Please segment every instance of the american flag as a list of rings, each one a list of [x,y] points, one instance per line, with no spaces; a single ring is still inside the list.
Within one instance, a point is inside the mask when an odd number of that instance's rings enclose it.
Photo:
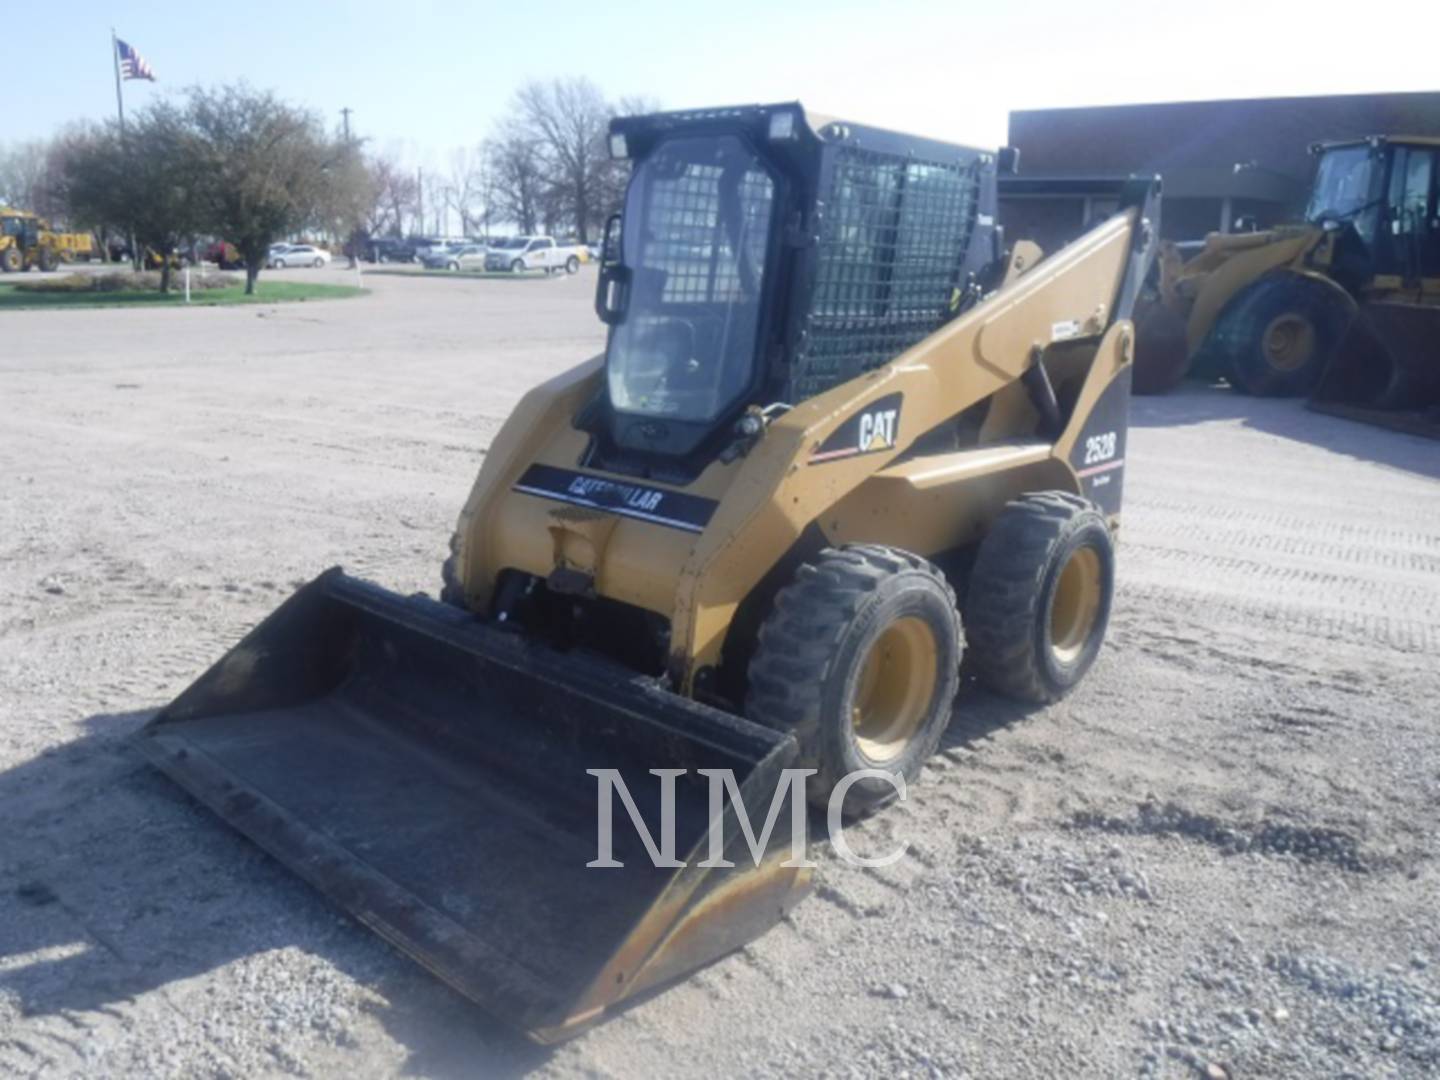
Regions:
[[[131,46],[122,40],[116,39],[118,49],[121,75],[124,80],[134,80],[141,79],[155,82],[155,74],[146,60]]]

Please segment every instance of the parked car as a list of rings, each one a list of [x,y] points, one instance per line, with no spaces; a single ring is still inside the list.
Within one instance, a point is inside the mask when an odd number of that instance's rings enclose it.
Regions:
[[[372,238],[368,243],[365,254],[366,259],[373,263],[409,263],[417,260],[417,245],[415,241],[396,237]]]
[[[270,251],[269,264],[271,268],[282,269],[288,266],[312,266],[319,269],[329,263],[331,257],[326,250],[309,245],[276,245]],[[277,252],[276,247],[284,249]]]
[[[552,236],[522,236],[500,241],[488,250],[485,262],[485,269],[495,271],[507,270],[517,273],[527,270],[543,269],[548,274],[562,269],[571,274],[577,273],[582,262],[577,247],[558,245]]]
[[[452,271],[485,269],[487,246],[480,244],[468,244],[455,247],[433,247],[421,260],[424,266],[431,269],[447,269]]]

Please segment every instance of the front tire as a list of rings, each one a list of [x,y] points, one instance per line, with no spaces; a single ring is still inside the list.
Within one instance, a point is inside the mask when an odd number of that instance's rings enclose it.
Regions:
[[[571,275],[578,273],[580,268],[580,261],[578,257],[572,255],[567,260],[565,266],[566,272]]]
[[[1228,305],[1215,325],[1209,344],[1234,388],[1256,396],[1288,397],[1308,395],[1316,385],[1349,319],[1343,298],[1331,287],[1292,274],[1280,273],[1261,278]]]
[[[848,774],[863,769],[880,769],[914,781],[948,724],[958,685],[964,638],[953,591],[941,572],[926,560],[898,549],[865,545],[823,550],[816,559],[801,566],[792,584],[780,591],[762,628],[749,670],[745,714],[757,723],[794,733],[800,748],[798,766],[818,769],[807,781],[807,798],[814,806],[827,807],[834,787]],[[867,776],[850,786],[843,810],[851,815],[891,801],[896,790],[882,779]]]
[[[317,269],[321,268],[326,264],[322,258],[316,258],[313,262],[313,267]]]
[[[1027,494],[1007,504],[980,545],[971,574],[965,611],[974,670],[988,687],[1010,697],[1037,703],[1055,702],[1075,687],[1092,665],[1102,644],[1111,609],[1114,586],[1114,548],[1109,529],[1098,507],[1077,495],[1056,491]]]
[[[11,246],[0,253],[0,270],[7,272],[19,272],[23,267],[23,257],[18,248]]]
[[[274,264],[274,268],[278,269],[282,269],[286,268],[286,261],[283,259],[278,259]]]
[[[514,259],[510,265],[510,271],[515,274],[519,274],[525,270],[525,265],[522,259]]]

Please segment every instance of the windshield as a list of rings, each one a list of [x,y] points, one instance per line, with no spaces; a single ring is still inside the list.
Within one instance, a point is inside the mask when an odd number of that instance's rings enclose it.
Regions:
[[[1369,218],[1362,212],[1376,205],[1372,190],[1373,158],[1370,146],[1358,145],[1327,150],[1321,157],[1306,218],[1309,222],[1334,221],[1353,221],[1357,230],[1368,240],[1373,232]]]
[[[617,410],[689,421],[712,421],[746,391],[754,370],[763,272],[774,206],[774,182],[754,153],[736,136],[670,139],[638,164],[627,194],[622,237],[624,260],[634,275],[624,319],[614,328],[607,361],[611,402]]]
[[[523,237],[518,239],[507,239],[495,242],[492,246],[497,249],[503,249],[508,250],[525,248],[529,241]]]

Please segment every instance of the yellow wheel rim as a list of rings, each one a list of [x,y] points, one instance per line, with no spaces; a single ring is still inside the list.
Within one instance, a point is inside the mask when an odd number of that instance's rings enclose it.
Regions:
[[[1299,314],[1287,313],[1276,317],[1267,327],[1262,338],[1262,349],[1267,363],[1274,369],[1287,372],[1296,370],[1308,362],[1315,350],[1316,338],[1315,328],[1309,320]]]
[[[900,756],[922,723],[934,696],[938,672],[938,649],[933,632],[928,623],[917,617],[906,616],[887,627],[874,642],[865,658],[857,681],[851,708],[854,739],[860,752],[872,762],[886,762]]]
[[[1062,569],[1055,587],[1050,614],[1050,630],[1051,646],[1058,660],[1065,663],[1073,661],[1084,648],[1095,626],[1100,610],[1102,592],[1101,581],[1101,563],[1098,553],[1092,547],[1081,547],[1072,553]]]

